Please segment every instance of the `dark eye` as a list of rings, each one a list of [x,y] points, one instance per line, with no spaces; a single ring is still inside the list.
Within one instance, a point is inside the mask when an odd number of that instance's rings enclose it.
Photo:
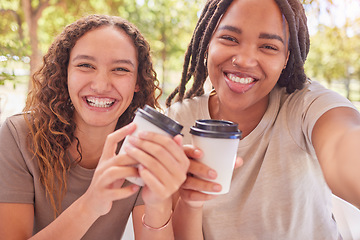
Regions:
[[[131,71],[127,69],[122,67],[118,67],[117,69],[116,67],[113,71],[127,72],[129,72]]]
[[[95,68],[91,65],[86,63],[81,63],[83,64],[78,64],[77,67],[84,68],[90,68],[94,69]]]
[[[265,45],[261,47],[267,50],[277,51],[280,50],[276,47],[272,45]]]
[[[237,39],[231,36],[227,35],[224,35],[219,38],[224,40],[233,42],[238,43]]]

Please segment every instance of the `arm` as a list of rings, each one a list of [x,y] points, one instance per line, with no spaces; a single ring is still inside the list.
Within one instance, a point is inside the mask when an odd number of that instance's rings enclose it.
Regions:
[[[129,176],[138,176],[137,170],[132,167],[125,167],[120,164],[129,157],[125,155],[115,155],[116,144],[127,135],[136,128],[125,127],[109,135],[104,147],[103,153],[96,169],[91,183],[87,191],[73,203],[52,222],[38,233],[32,237],[34,221],[34,208],[32,204],[0,203],[0,234],[3,239],[27,239],[31,237],[31,239],[80,239],[88,230],[93,223],[101,216],[109,212],[112,206],[112,202],[116,200],[125,198],[137,192],[140,187],[132,185],[122,188],[120,187],[125,178]]]
[[[189,145],[184,147],[187,156],[192,160],[190,162],[189,173],[185,182],[179,191],[180,195],[174,212],[173,221],[174,231],[176,239],[203,240],[202,224],[203,204],[208,200],[216,198],[216,195],[205,194],[199,191],[212,191],[216,192],[221,190],[221,185],[200,179],[199,177],[210,179],[216,179],[216,172],[205,165],[195,160],[202,156],[202,152]],[[237,159],[236,167],[240,166],[242,162],[240,158]]]
[[[181,185],[185,180],[189,164],[189,160],[185,154],[182,147],[182,137],[179,135],[173,138],[150,132],[140,132],[139,137],[131,136],[129,140],[130,145],[125,146],[125,152],[132,158],[139,163],[139,173],[145,184],[142,191],[142,195],[145,205],[136,207],[133,211],[133,220],[135,235],[136,239],[163,239],[165,240],[174,239],[172,224],[172,197],[178,190]]]
[[[3,203],[0,203],[0,234],[3,239],[27,239],[31,237],[33,232],[34,209],[32,204]]]
[[[312,139],[314,147],[327,183],[334,194],[358,207],[360,207],[360,152],[360,116],[359,112],[351,108],[339,107],[328,111],[319,118],[314,127],[312,134]]]

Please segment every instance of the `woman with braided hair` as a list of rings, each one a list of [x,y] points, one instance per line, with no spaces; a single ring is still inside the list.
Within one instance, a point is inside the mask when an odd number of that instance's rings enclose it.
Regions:
[[[309,37],[305,13],[300,0],[208,0],[201,15],[186,53],[182,77],[179,85],[167,99],[167,114],[184,125],[184,144],[192,143],[188,130],[197,119],[223,119],[237,123],[243,135],[238,147],[238,156],[242,158],[242,165],[233,172],[230,193],[222,195],[205,194],[201,191],[214,192],[221,190],[221,186],[203,179],[216,179],[216,171],[196,161],[201,155],[201,151],[189,145],[186,149],[188,156],[192,158],[187,179],[180,189],[180,197],[176,206],[173,221],[178,239],[293,239],[342,239],[332,214],[332,193],[359,207],[360,203],[360,147],[360,114],[347,99],[311,80],[305,75],[304,65],[309,49]],[[214,89],[204,93],[204,83],[208,78]],[[186,89],[189,80],[193,84]],[[176,96],[176,102],[170,105]]]
[[[119,17],[103,15],[91,15],[80,19],[67,26],[51,45],[40,69],[32,78],[33,87],[28,96],[24,113],[9,117],[1,127],[0,132],[0,239],[112,239],[117,240],[121,239],[130,214],[132,212],[136,239],[161,239],[168,240],[174,238],[171,221],[172,211],[172,194],[177,191],[186,178],[189,161],[183,150],[180,134],[172,138],[153,133],[140,132],[138,137],[130,137],[125,153],[117,153],[124,137],[134,132],[137,124],[131,123],[137,108],[142,108],[147,104],[154,108],[159,108],[158,99],[161,93],[151,59],[149,44],[134,25]],[[124,180],[129,176],[142,178],[146,185],[141,188]],[[133,166],[135,162],[140,164],[138,169]]]

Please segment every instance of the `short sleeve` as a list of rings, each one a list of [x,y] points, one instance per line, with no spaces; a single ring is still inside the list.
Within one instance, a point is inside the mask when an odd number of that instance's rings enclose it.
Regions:
[[[2,125],[0,129],[0,202],[15,203],[34,203],[34,190],[33,177],[26,163],[25,158],[28,154],[23,151],[27,151],[26,142],[26,133],[19,133],[17,128],[12,120],[8,118]],[[22,118],[18,115],[18,119]]]
[[[322,87],[317,84],[313,84],[309,86],[309,91],[313,93],[318,91],[319,95],[315,98],[311,98],[311,97],[307,100],[309,103],[304,116],[304,123],[303,128],[309,139],[311,143],[312,142],[311,138],[313,129],[318,119],[325,113],[330,110],[334,108],[341,107],[347,107],[351,108],[356,109],[356,108],[348,99],[337,93],[331,90]],[[308,95],[312,96],[315,94],[310,94]]]
[[[291,98],[288,99],[288,122],[292,124],[289,129],[296,142],[304,149],[312,146],[312,131],[318,119],[325,113],[333,108],[342,107],[356,108],[350,101],[336,92],[326,88],[317,82],[313,81],[308,83],[304,89],[293,94]],[[301,131],[297,131],[299,127],[301,127]]]

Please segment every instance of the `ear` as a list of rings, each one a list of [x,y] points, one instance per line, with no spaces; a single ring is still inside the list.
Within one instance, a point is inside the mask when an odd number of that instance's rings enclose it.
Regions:
[[[139,92],[140,90],[140,88],[138,84],[136,84],[135,87],[134,92]]]
[[[290,53],[290,51],[287,51],[287,55],[284,65],[283,69],[285,69],[287,65],[289,59]]]

